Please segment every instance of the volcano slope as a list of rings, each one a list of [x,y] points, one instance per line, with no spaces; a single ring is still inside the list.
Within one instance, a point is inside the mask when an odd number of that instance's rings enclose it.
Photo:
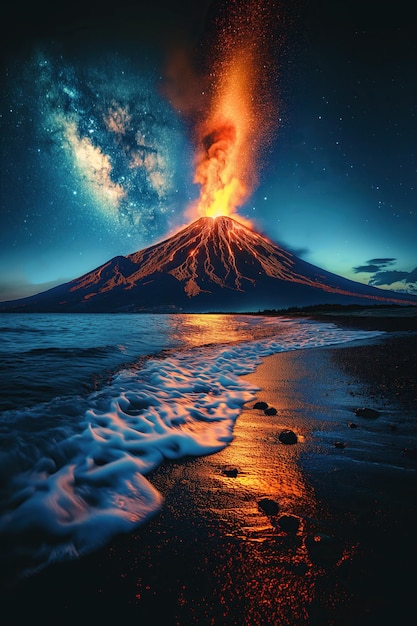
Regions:
[[[162,242],[126,256],[118,256],[97,268],[74,280],[33,296],[0,304],[0,311],[21,312],[222,312],[258,311],[269,308],[283,308],[321,304],[417,304],[417,298],[396,292],[374,288],[341,277],[307,263],[263,236],[229,217],[202,217]]]

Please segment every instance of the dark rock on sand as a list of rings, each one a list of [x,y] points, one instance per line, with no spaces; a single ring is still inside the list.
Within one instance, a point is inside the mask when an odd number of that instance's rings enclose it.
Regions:
[[[268,404],[266,402],[260,401],[258,402],[256,402],[253,407],[255,409],[265,410],[268,408]]]
[[[289,445],[297,443],[298,439],[296,434],[291,430],[289,429],[284,429],[279,435],[279,441],[284,444],[289,444]]]
[[[413,459],[417,459],[417,449],[415,448],[412,449],[406,448],[403,450],[403,454],[407,457]]]
[[[273,407],[269,407],[265,409],[264,412],[267,415],[276,415],[277,413],[277,412],[276,408]]]
[[[326,534],[320,533],[307,536],[305,542],[308,554],[312,562],[322,566],[336,564],[341,557],[343,552],[343,546],[334,538]]]
[[[234,467],[226,467],[228,468],[223,468],[222,473],[224,476],[235,478],[238,474],[238,468]]]
[[[294,534],[298,531],[300,524],[300,520],[298,517],[291,515],[282,515],[278,520],[278,524],[282,530],[288,533],[294,533]]]
[[[344,449],[346,447],[346,443],[338,441],[335,441],[334,444],[335,447],[339,449]]]
[[[275,515],[277,514],[279,510],[279,506],[277,502],[269,498],[263,498],[258,502],[258,506],[268,515]]]
[[[349,422],[348,424],[349,428],[350,428],[354,429],[358,427],[358,425],[357,424],[353,422]]]
[[[368,418],[376,418],[380,415],[379,411],[369,408],[358,408],[356,409],[355,410],[355,414],[358,416]]]

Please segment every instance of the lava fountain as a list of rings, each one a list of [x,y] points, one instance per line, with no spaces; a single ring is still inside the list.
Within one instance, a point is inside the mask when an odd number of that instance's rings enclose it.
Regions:
[[[219,85],[214,97],[210,113],[197,127],[197,149],[194,181],[200,185],[200,196],[196,205],[193,209],[193,216],[202,216],[215,217],[220,215],[235,216],[236,211],[249,194],[255,183],[255,170],[253,162],[256,143],[256,116],[251,91],[251,69],[245,51],[240,51],[227,63],[227,69],[219,80]]]
[[[193,139],[195,147],[195,165],[194,182],[200,186],[199,198],[189,208],[187,217],[192,220],[202,217],[229,216],[248,225],[248,221],[237,214],[237,210],[248,198],[258,182],[259,161],[262,150],[266,147],[278,122],[278,115],[272,103],[272,89],[275,80],[274,63],[271,46],[279,19],[275,2],[263,0],[250,0],[246,3],[230,0],[227,4],[225,13],[216,17],[214,42],[210,47],[208,69],[205,77],[198,76],[198,87],[194,90],[195,109],[191,111],[193,120]],[[179,106],[183,111],[186,105],[183,101]]]

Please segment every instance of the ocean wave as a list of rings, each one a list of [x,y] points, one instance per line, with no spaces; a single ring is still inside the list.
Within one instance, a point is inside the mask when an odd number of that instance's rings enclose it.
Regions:
[[[21,335],[22,333],[35,334],[44,334],[45,331],[42,329],[29,326],[20,325],[18,326],[0,326],[0,335],[4,334],[5,335],[12,333],[17,335]]]
[[[44,357],[50,355],[66,359],[67,358],[75,359],[78,358],[88,358],[90,357],[95,358],[106,355],[109,353],[114,351],[117,346],[111,345],[106,345],[102,346],[84,347],[79,348],[75,347],[56,347],[36,348],[30,349],[25,353],[29,356],[37,356]]]
[[[59,411],[50,425],[57,436],[36,446],[36,451],[15,447],[13,452],[3,451],[0,464],[13,475],[3,498],[4,511],[0,521],[0,533],[20,541],[34,531],[43,538],[29,548],[32,571],[54,561],[76,558],[106,543],[113,535],[130,531],[152,517],[161,507],[163,499],[147,478],[150,472],[166,460],[213,453],[230,444],[233,438],[233,426],[245,403],[254,398],[258,390],[241,377],[253,371],[265,356],[278,352],[332,345],[375,336],[382,333],[341,329],[332,324],[300,321],[283,321],[279,334],[259,340],[225,345],[202,346],[168,353],[162,358],[149,359],[139,368],[124,369],[116,374],[108,385],[94,393],[78,406],[86,408],[76,421],[76,431],[68,418],[60,420]]]

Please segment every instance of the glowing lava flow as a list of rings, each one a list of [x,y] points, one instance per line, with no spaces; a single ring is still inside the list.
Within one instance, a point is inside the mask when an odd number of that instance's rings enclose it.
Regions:
[[[151,312],[160,311],[189,312],[213,310],[230,310],[231,303],[245,310],[253,310],[254,306],[280,308],[302,304],[343,303],[339,296],[348,296],[352,305],[368,301],[416,305],[414,301],[398,294],[395,298],[388,292],[350,281],[309,264],[257,233],[227,216],[221,216],[216,218],[202,217],[162,242],[124,257],[116,257],[82,277],[32,297],[10,303],[9,311],[125,312],[146,311]],[[327,300],[325,292],[338,295]]]
[[[140,267],[129,277],[129,282],[134,283],[163,271],[169,274],[183,284],[185,293],[190,297],[196,296],[200,293],[210,293],[214,285],[239,291],[245,291],[249,286],[253,287],[262,276],[266,276],[313,286],[317,286],[316,280],[302,275],[294,269],[294,261],[292,255],[233,219],[225,216],[214,218],[203,217],[163,242],[129,256],[128,259]]]

